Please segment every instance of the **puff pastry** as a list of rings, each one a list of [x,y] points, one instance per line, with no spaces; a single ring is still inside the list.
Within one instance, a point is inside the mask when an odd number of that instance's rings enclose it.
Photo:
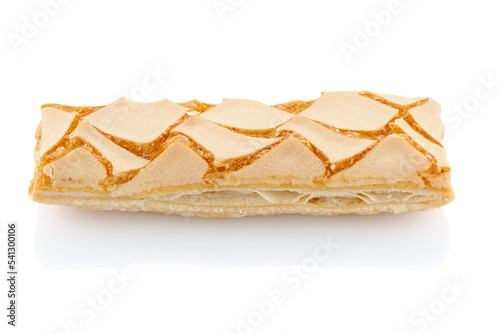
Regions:
[[[96,210],[146,211],[204,217],[232,217],[292,213],[323,215],[354,213],[367,214],[421,210],[439,207],[453,201],[454,193],[450,183],[450,169],[442,143],[444,131],[438,103],[428,98],[411,98],[367,92],[325,92],[315,101],[294,101],[271,106],[252,100],[226,99],[216,106],[195,100],[177,104],[166,99],[151,103],[138,103],[122,98],[108,105],[97,107],[76,107],[54,104],[42,105],[42,119],[36,133],[35,170],[29,193],[33,200],[41,203],[70,205]]]

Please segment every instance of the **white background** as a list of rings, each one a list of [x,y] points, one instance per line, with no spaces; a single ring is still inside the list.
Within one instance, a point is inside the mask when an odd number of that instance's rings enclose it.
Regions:
[[[500,308],[498,136],[500,117],[500,56],[498,6],[491,0],[461,1],[402,0],[395,6],[388,1],[308,1],[220,0],[216,11],[213,0],[187,1],[74,1],[48,7],[49,17],[38,1],[2,1],[0,10],[1,38],[0,72],[2,157],[0,278],[1,332],[16,333],[450,333],[498,333]],[[150,102],[165,97],[177,102],[195,99],[218,104],[224,97],[249,98],[272,104],[298,99],[316,99],[322,91],[365,90],[409,96],[429,96],[442,103],[447,135],[445,145],[452,168],[452,182],[458,197],[444,209],[398,215],[319,217],[292,215],[222,220],[203,220],[144,213],[91,212],[67,207],[39,205],[30,201],[27,194],[33,166],[34,133],[40,118],[40,104],[52,102],[73,105],[104,105],[123,95]],[[6,324],[6,224],[10,221],[18,222],[18,327],[12,328]],[[319,239],[336,242],[339,246],[325,261],[311,262]],[[122,269],[128,277],[124,284],[114,278]],[[281,293],[280,303],[266,302],[272,294]],[[349,46],[356,52],[347,57],[341,49]],[[97,312],[87,303],[97,298]],[[294,273],[306,269],[312,272],[307,275]],[[150,72],[159,72],[153,81]],[[458,285],[454,292],[447,286]]]

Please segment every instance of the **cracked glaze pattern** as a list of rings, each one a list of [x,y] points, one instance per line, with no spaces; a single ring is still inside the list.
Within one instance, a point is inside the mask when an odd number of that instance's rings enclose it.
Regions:
[[[440,105],[428,98],[410,98],[367,92],[325,92],[316,101],[294,101],[272,106],[249,100],[227,99],[218,105],[208,104],[195,100],[183,103],[175,103],[165,99],[151,103],[136,103],[122,98],[107,106],[95,107],[74,107],[52,104],[42,106],[42,121],[37,132],[37,145],[35,150],[36,168],[30,191],[36,190],[83,191],[115,195],[130,195],[154,191],[168,191],[185,187],[208,189],[226,185],[242,185],[263,184],[276,188],[292,184],[305,188],[312,187],[325,189],[365,185],[412,184],[417,187],[449,188],[449,168],[442,142],[444,131],[440,116]]]

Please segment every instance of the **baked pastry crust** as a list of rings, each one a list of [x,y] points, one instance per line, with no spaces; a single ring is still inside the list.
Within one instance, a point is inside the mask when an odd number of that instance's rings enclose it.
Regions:
[[[33,200],[41,203],[70,205],[96,210],[148,211],[204,217],[232,217],[292,213],[327,215],[352,213],[367,214],[431,209],[447,204],[455,198],[450,182],[450,169],[442,143],[444,133],[439,104],[430,98],[411,98],[367,92],[325,92],[316,101],[294,101],[272,106],[251,100],[227,99],[218,105],[207,104],[196,100],[180,103],[164,100],[151,103],[138,103],[122,98],[106,106],[94,107],[75,107],[53,104],[42,105],[42,120],[36,134],[35,170],[29,193]]]

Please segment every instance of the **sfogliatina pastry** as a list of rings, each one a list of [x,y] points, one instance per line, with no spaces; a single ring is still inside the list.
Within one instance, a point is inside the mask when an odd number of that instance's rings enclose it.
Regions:
[[[132,102],[122,98],[106,106],[94,107],[76,107],[54,104],[42,105],[42,119],[36,133],[35,170],[29,193],[33,200],[41,203],[70,205],[95,210],[146,211],[204,217],[234,217],[294,213],[324,215],[355,213],[368,214],[383,212],[399,213],[441,207],[454,199],[454,193],[450,183],[450,169],[442,143],[444,131],[438,102],[428,98],[411,98],[367,92],[325,92],[316,101],[294,101],[270,106],[253,100],[226,99],[216,106],[195,100],[177,104],[166,99],[151,103]]]

